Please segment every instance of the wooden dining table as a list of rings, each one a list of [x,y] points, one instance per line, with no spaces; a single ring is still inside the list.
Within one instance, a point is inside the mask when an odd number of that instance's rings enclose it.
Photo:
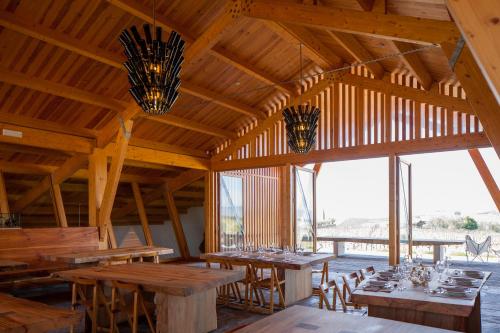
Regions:
[[[428,327],[391,320],[358,316],[303,306],[296,305],[274,314],[251,324],[235,332],[240,333],[265,333],[269,332],[278,333],[304,333],[308,332],[321,333],[355,333],[359,332],[378,333],[452,333],[457,331],[446,330]]]
[[[61,328],[67,328],[72,325],[76,325],[82,320],[82,314],[78,312],[57,308],[41,303],[14,297],[10,295],[0,293],[0,333],[35,333],[46,332]]]
[[[226,270],[203,268],[169,264],[136,263],[105,266],[81,268],[67,271],[57,272],[56,276],[69,281],[78,278],[95,279],[101,281],[111,281],[115,280],[140,285],[147,291],[154,291],[157,317],[157,333],[201,333],[208,332],[217,328],[216,302],[216,288],[240,280],[244,277],[244,272]]]
[[[396,289],[391,292],[384,292],[364,291],[362,288],[365,281],[357,288],[352,292],[352,301],[357,304],[363,304],[368,306],[368,315],[374,317],[397,320],[429,326],[471,333],[481,333],[481,306],[480,295],[481,289],[492,274],[489,272],[484,272],[484,278],[478,288],[472,288],[477,291],[472,297],[468,298],[450,297],[438,296],[424,292],[424,287],[416,287],[411,285],[402,291]]]
[[[133,258],[138,258],[145,254],[152,253],[158,255],[173,254],[173,249],[163,247],[147,246],[135,246],[133,247],[129,247],[109,249],[102,249],[89,251],[62,253],[47,255],[43,257],[45,260],[62,262],[70,264],[80,264],[91,263],[108,260],[119,257],[130,256]]]
[[[256,253],[230,251],[218,252],[202,254],[201,259],[208,259],[212,258],[225,260],[229,262],[246,264],[259,263],[273,264],[278,270],[279,274],[283,276],[285,281],[284,295],[285,299],[285,305],[289,305],[306,298],[312,296],[312,266],[319,264],[323,264],[323,269],[328,271],[328,262],[336,257],[332,254],[316,254],[304,255],[290,254],[285,261],[284,255],[280,254],[272,254],[260,255]]]

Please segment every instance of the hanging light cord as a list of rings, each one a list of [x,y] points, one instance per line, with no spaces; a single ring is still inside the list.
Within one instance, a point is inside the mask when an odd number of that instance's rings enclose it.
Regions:
[[[263,85],[259,87],[235,93],[224,95],[224,97],[236,97],[256,92],[267,89],[274,88],[279,85],[286,84],[299,83],[301,93],[302,93],[302,81],[306,79],[310,79],[333,73],[347,71],[353,68],[374,63],[393,58],[415,53],[431,49],[439,48],[441,46],[434,44],[433,44],[402,52],[393,53],[377,58],[340,67],[331,70],[321,71],[320,73],[303,76],[302,72],[302,55],[300,62],[301,66],[300,71],[302,78],[283,81],[279,81],[273,84]],[[190,111],[194,107],[200,105],[212,103],[211,99],[196,102],[182,108],[175,108],[175,110],[184,111]],[[300,44],[300,53],[302,54],[302,44]]]

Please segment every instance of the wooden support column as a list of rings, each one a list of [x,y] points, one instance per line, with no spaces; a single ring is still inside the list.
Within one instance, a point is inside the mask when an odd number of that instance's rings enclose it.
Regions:
[[[9,214],[10,212],[9,208],[8,199],[5,182],[4,175],[0,170],[0,213],[3,214]]]
[[[498,186],[482,156],[478,149],[470,149],[469,153],[475,165],[487,188],[498,210],[500,211],[500,191]]]
[[[133,122],[129,120],[122,124],[118,134],[115,153],[112,159],[107,181],[104,192],[102,204],[99,213],[100,237],[100,241],[103,242],[109,237],[110,244],[112,248],[116,248],[117,246],[115,237],[110,219],[116,193],[125,157],[127,151],[128,141],[131,135],[131,131]]]
[[[293,215],[294,213],[292,209],[292,168],[290,164],[281,167],[281,171],[280,175],[281,181],[281,193],[280,197],[281,199],[280,203],[281,211],[281,228],[282,246],[293,246],[294,235],[293,220]]]
[[[204,204],[205,214],[205,253],[217,252],[219,248],[218,217],[217,210],[218,212],[218,190],[217,173],[210,171],[205,175],[205,200]]]
[[[164,186],[164,194],[168,211],[172,225],[177,241],[179,249],[181,256],[185,259],[190,259],[190,254],[186,239],[174,199],[173,194],[168,185],[166,183]]]
[[[88,188],[89,197],[88,210],[89,226],[95,227],[100,225],[98,221],[99,213],[102,203],[107,180],[107,159],[105,151],[102,149],[96,148],[91,156],[89,156]]]
[[[59,184],[55,183],[53,179],[51,179],[52,184],[51,187],[50,191],[52,199],[54,209],[54,213],[58,227],[68,227],[65,210],[61,193],[61,190]]]
[[[398,176],[399,174],[398,157],[392,153],[389,157],[389,265],[395,265],[399,263],[399,227],[398,204]]]
[[[132,183],[132,188],[137,207],[138,213],[146,242],[147,245],[151,246],[153,245],[153,241],[151,233],[149,227],[149,225],[144,205],[141,192],[140,189],[139,184],[135,182]]]

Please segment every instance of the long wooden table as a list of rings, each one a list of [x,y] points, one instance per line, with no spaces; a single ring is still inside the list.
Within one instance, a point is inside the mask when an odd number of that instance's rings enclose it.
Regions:
[[[482,287],[492,273],[484,272],[484,278],[481,285],[477,290],[477,295],[472,299],[432,296],[424,292],[424,288],[411,286],[407,289],[402,291],[395,290],[389,293],[383,292],[374,292],[362,290],[363,283],[352,293],[352,301],[355,303],[368,305],[368,315],[374,317],[397,320],[418,324],[435,327],[473,333],[481,333],[481,327],[480,292]]]
[[[98,250],[70,253],[53,254],[44,256],[45,260],[55,261],[73,264],[80,264],[89,263],[107,260],[117,257],[122,257],[129,254],[132,258],[137,258],[144,254],[151,253],[155,253],[158,255],[171,254],[175,251],[169,248],[149,246],[138,246],[136,247],[132,247],[109,249]]]
[[[366,237],[318,237],[316,241],[327,241],[333,243],[333,253],[338,257],[344,254],[345,243],[358,243],[375,244],[388,245],[390,241],[386,238]],[[433,261],[436,262],[444,259],[444,247],[450,245],[459,245],[464,244],[465,240],[446,240],[424,239],[413,239],[412,242],[413,246],[433,246]],[[408,242],[403,240],[403,244]]]
[[[244,278],[244,272],[193,267],[178,265],[170,265],[146,263],[135,263],[96,267],[83,268],[68,271],[58,272],[57,276],[67,280],[71,280],[78,277],[106,281],[116,280],[140,285],[147,291],[155,292],[155,301],[157,308],[157,332],[162,333],[167,332],[194,333],[211,331],[217,328],[216,303],[216,287],[235,282]]]
[[[381,333],[453,333],[454,331],[433,328],[390,320],[357,316],[325,310],[302,306],[293,306],[256,322],[237,331],[237,333],[265,333],[269,332],[278,333],[312,332],[317,333],[353,333],[358,332]]]
[[[18,298],[5,294],[0,294],[0,333],[35,333],[46,332],[54,329],[63,328],[78,324],[82,318],[82,314],[77,312],[57,308],[40,303]]]
[[[201,256],[202,259],[208,259],[212,258],[225,260],[229,262],[245,263],[263,263],[275,265],[279,272],[284,275],[285,281],[284,295],[285,297],[285,305],[289,305],[306,298],[312,296],[312,266],[318,264],[325,264],[328,270],[328,262],[336,257],[331,254],[315,254],[307,256],[297,255],[290,255],[286,261],[283,255],[267,255],[262,257],[255,253],[240,253],[233,251],[226,252],[219,252],[203,254]]]

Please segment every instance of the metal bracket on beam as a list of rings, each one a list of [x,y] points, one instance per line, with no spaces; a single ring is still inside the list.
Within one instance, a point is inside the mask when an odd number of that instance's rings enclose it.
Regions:
[[[462,35],[460,38],[457,42],[456,46],[449,61],[449,64],[452,70],[453,71],[457,61],[465,45],[465,41]]]

